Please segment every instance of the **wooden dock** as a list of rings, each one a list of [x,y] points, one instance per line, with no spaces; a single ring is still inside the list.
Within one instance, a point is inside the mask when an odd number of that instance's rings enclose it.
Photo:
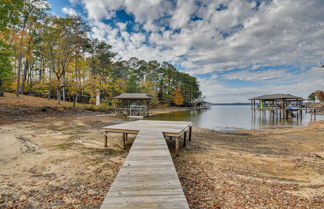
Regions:
[[[129,153],[117,176],[111,186],[107,194],[101,207],[103,209],[110,209],[125,208],[129,209],[136,208],[150,208],[158,209],[162,208],[171,209],[189,209],[188,203],[185,197],[179,180],[167,145],[164,136],[174,137],[176,140],[176,150],[179,151],[180,145],[180,138],[184,135],[183,146],[185,146],[188,131],[189,133],[189,141],[191,138],[191,131],[192,123],[190,122],[140,120],[132,122],[104,127],[105,131],[105,145],[107,142],[108,132],[123,133],[124,144],[128,134],[137,134]]]

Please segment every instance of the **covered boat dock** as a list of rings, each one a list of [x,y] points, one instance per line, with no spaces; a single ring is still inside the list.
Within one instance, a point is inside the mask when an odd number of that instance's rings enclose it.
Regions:
[[[279,118],[283,118],[287,119],[295,116],[292,112],[296,112],[297,119],[302,117],[302,112],[303,110],[307,111],[307,108],[303,108],[303,107],[302,103],[304,99],[302,97],[296,96],[289,94],[266,94],[268,95],[263,95],[255,97],[249,99],[251,102],[251,106],[252,114],[256,115],[255,114],[256,110],[263,111],[261,112],[270,111],[270,115],[273,117],[278,116]],[[316,112],[309,109],[314,116],[315,118],[316,116]]]
[[[204,110],[210,109],[209,103],[206,101],[202,99],[198,99],[192,102],[192,108],[195,110],[199,110],[197,111]]]
[[[149,105],[151,98],[148,94],[149,93],[123,93],[120,95],[113,98],[119,100],[118,107],[118,114],[122,114],[127,115],[130,117],[135,117],[142,118],[146,116],[149,116]]]

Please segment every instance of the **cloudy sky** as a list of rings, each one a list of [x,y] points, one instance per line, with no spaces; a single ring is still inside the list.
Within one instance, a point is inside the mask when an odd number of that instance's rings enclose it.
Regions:
[[[248,98],[262,94],[275,93],[290,93],[300,96],[307,97],[313,90],[324,89],[324,68],[319,67],[324,64],[324,0],[179,0],[49,0],[53,14],[62,16],[67,15],[80,15],[91,25],[91,36],[108,42],[122,58],[127,59],[133,56],[146,60],[168,61],[176,66],[179,70],[192,74],[198,78],[204,95],[210,102],[248,102]]]

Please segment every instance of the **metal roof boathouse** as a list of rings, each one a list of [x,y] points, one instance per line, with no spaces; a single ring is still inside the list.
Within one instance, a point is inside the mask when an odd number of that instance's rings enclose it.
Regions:
[[[260,115],[264,118],[266,117],[266,112],[269,111],[269,117],[272,119],[278,118],[279,119],[287,119],[291,118],[296,117],[301,120],[303,115],[303,109],[306,113],[311,112],[311,121],[313,117],[316,121],[316,110],[303,105],[304,98],[290,94],[267,94],[248,99],[252,102],[251,103],[252,117],[255,118],[256,110],[260,111]]]
[[[263,95],[255,97],[249,99],[251,102],[251,106],[252,114],[255,116],[256,109],[263,113],[262,114],[266,115],[266,111],[270,111],[270,117],[284,118],[286,119],[290,118],[295,117],[297,116],[297,120],[302,118],[302,112],[304,109],[307,113],[307,105],[305,108],[302,103],[304,99],[301,97],[290,94],[284,94],[280,93],[282,94],[271,94]],[[256,103],[258,100],[258,104]],[[292,113],[295,112],[296,114]]]
[[[292,101],[303,101],[303,98],[301,97],[296,96],[289,94],[266,94],[268,95],[263,95],[259,96],[249,99],[250,100],[268,101],[285,101],[283,100]]]

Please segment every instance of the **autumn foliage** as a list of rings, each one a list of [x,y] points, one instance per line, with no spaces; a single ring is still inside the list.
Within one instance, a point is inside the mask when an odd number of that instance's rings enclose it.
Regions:
[[[324,91],[318,90],[315,92],[315,94],[319,101],[320,100],[322,103],[324,100]]]
[[[74,106],[78,103],[95,103],[97,94],[104,104],[112,104],[114,97],[122,93],[149,93],[152,99],[150,105],[167,104],[190,105],[193,100],[201,96],[198,82],[196,78],[186,73],[178,71],[173,65],[167,62],[159,62],[155,60],[147,61],[133,57],[128,60],[118,58],[114,48],[106,42],[95,39],[90,36],[90,26],[81,17],[75,16],[57,17],[48,13],[49,5],[46,0],[5,0],[0,6],[0,22],[0,96],[2,91],[11,92],[16,92],[17,97],[21,95],[31,95],[56,99],[58,104],[62,101],[72,101]]]
[[[178,84],[176,90],[175,88],[174,98],[173,100],[174,104],[178,106],[183,105],[184,101],[183,94],[182,96],[181,90],[179,85]]]

